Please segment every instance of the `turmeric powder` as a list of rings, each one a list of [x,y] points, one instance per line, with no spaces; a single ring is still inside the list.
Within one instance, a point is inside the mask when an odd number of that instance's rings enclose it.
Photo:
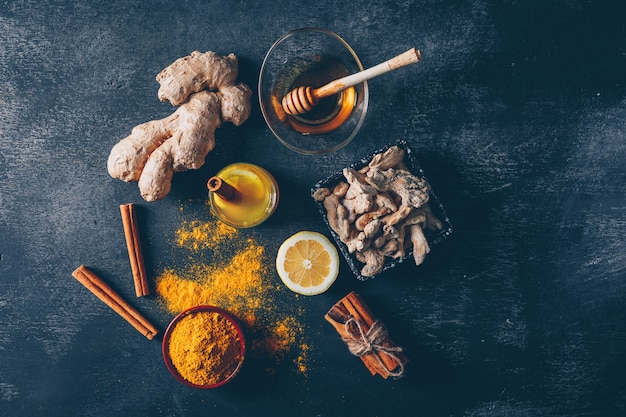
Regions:
[[[203,249],[212,248],[219,244],[226,239],[234,237],[237,233],[237,229],[222,222],[202,222],[198,220],[194,220],[190,222],[184,222],[176,232],[178,246],[187,248],[191,250],[196,251]]]
[[[241,342],[235,325],[221,313],[212,311],[200,311],[185,316],[177,322],[170,334],[168,352],[172,364],[180,376],[191,383],[199,386],[214,385],[225,381],[233,376],[238,370],[243,359],[243,352],[241,348]]]
[[[218,265],[196,264],[189,266],[187,271],[179,274],[172,269],[165,269],[162,275],[157,279],[157,291],[163,298],[166,306],[169,311],[176,313],[200,304],[218,305],[241,317],[251,310],[257,310],[267,289],[263,284],[262,276],[264,268],[262,260],[264,248],[251,242],[248,247],[235,254],[227,265],[223,266]]]
[[[280,294],[285,288],[274,279],[273,271],[267,267],[272,264],[266,257],[265,247],[259,243],[255,237],[218,221],[203,221],[195,220],[183,221],[175,234],[175,245],[190,252],[189,263],[183,268],[165,268],[156,281],[156,291],[164,308],[174,314],[197,305],[210,304],[226,309],[239,319],[251,348],[248,354],[261,356],[262,361],[277,365],[294,349],[300,349],[301,354],[295,369],[302,372],[305,368],[304,362],[308,345],[300,341],[306,336],[298,318],[304,313],[293,305],[280,303],[279,297],[288,296],[292,293]]]

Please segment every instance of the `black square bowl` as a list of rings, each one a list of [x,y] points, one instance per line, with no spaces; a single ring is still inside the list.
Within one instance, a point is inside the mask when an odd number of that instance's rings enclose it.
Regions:
[[[413,260],[413,256],[412,249],[406,252],[405,256],[395,259],[387,257],[382,269],[378,274],[366,277],[362,275],[360,271],[363,265],[341,240],[338,234],[331,228],[322,202],[314,200],[323,219],[328,227],[337,247],[344,257],[357,279],[364,281],[378,276],[384,272],[395,267],[406,260]],[[432,231],[425,229],[424,233],[431,250],[436,245],[446,239],[452,232],[452,225],[443,207],[431,187],[429,195],[429,206],[434,215],[440,220],[443,226],[440,230]],[[368,165],[374,156],[380,153],[383,153],[393,146],[396,146],[404,150],[405,154],[404,161],[410,172],[414,175],[427,180],[423,171],[417,160],[413,151],[403,139],[397,142],[391,143],[354,163],[348,167],[358,170]],[[320,188],[328,188],[332,190],[338,183],[345,180],[342,170],[328,177],[317,182],[311,190],[312,195]]]

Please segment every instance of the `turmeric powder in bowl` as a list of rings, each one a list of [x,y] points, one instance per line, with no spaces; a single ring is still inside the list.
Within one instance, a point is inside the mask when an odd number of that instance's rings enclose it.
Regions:
[[[217,388],[232,380],[239,371],[243,362],[245,350],[245,343],[242,331],[233,316],[225,310],[212,306],[203,305],[194,307],[184,311],[175,317],[168,327],[164,335],[162,348],[165,364],[174,377],[187,386],[203,389]]]

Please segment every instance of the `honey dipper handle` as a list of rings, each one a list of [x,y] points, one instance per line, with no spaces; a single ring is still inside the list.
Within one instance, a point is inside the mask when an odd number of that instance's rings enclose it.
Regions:
[[[421,59],[420,51],[414,48],[405,52],[384,62],[365,70],[333,81],[319,88],[312,90],[312,95],[317,99],[330,96],[362,82],[368,80],[385,73],[417,62]]]

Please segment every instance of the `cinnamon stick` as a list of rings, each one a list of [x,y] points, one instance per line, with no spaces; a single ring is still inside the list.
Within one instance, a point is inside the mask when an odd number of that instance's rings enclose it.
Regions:
[[[354,292],[350,292],[346,297],[345,303],[346,307],[351,314],[355,314],[355,317],[362,317],[364,331],[368,332],[376,321],[376,319],[373,315],[368,307],[359,295]],[[398,366],[398,361],[388,355],[378,352],[378,355],[387,369],[392,370]],[[390,339],[388,338],[383,341],[383,346],[388,347],[394,346]]]
[[[324,317],[333,326],[347,344],[352,353],[360,358],[372,375],[378,374],[386,379],[390,376],[398,377],[403,375],[405,365],[408,361],[408,357],[403,353],[402,348],[398,347],[389,336],[384,326],[372,313],[369,308],[360,296],[353,291],[334,305]]]
[[[147,338],[152,340],[159,331],[150,322],[131,306],[106,283],[94,273],[81,264],[72,274],[80,283],[88,289],[102,301],[121,316],[137,330]]]
[[[238,199],[240,195],[238,190],[227,182],[218,177],[219,176],[214,176],[209,179],[207,183],[207,187],[209,191],[218,194],[222,199],[230,201],[234,201]]]
[[[120,204],[120,208],[125,236],[135,288],[136,296],[140,297],[148,295],[150,291],[147,279],[147,275],[143,258],[135,212],[133,204]]]

